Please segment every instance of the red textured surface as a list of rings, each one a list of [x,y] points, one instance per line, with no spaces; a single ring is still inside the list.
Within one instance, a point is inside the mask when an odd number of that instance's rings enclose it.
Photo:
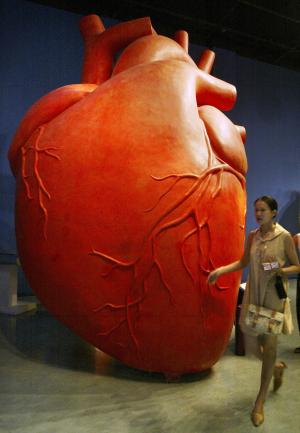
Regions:
[[[209,74],[214,58],[212,51],[204,52],[197,66],[186,52],[188,41],[186,32],[178,32],[173,40],[156,34],[147,18],[121,24],[105,30],[98,16],[89,16],[82,19],[81,30],[85,44],[85,57],[81,84],[62,87],[41,98],[28,112],[22,121],[9,151],[10,162],[17,180],[16,225],[18,247],[21,263],[31,287],[48,309],[84,339],[131,366],[151,371],[162,371],[168,375],[207,369],[217,361],[225,349],[232,328],[239,277],[237,273],[221,277],[217,285],[208,286],[206,280],[209,271],[220,265],[239,258],[243,250],[245,211],[245,174],[247,165],[243,142],[244,130],[234,125],[220,110],[232,109],[236,95],[235,88]],[[113,62],[115,53],[125,47],[115,66]]]

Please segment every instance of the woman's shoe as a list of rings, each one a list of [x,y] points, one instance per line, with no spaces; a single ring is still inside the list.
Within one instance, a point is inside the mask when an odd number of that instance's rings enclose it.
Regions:
[[[282,386],[284,369],[288,368],[287,367],[287,366],[282,360],[279,364],[274,367],[274,372],[273,374],[274,378],[273,385],[273,389],[274,393],[276,391]]]
[[[261,425],[264,421],[264,412],[256,412],[254,408],[251,414],[251,420],[254,426],[257,427]]]
[[[294,351],[294,353],[298,353],[296,354],[300,353],[300,347],[296,347]]]

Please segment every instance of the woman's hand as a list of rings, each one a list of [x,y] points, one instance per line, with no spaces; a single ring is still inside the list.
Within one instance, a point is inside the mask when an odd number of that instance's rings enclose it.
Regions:
[[[240,260],[231,263],[225,266],[222,266],[216,269],[209,273],[207,280],[208,284],[214,284],[219,277],[225,274],[232,272],[234,272],[243,268],[248,264],[248,260],[246,256],[244,254],[244,257]]]
[[[220,268],[218,268],[208,274],[207,282],[210,284],[214,284],[218,278],[219,278],[221,274],[220,272]]]

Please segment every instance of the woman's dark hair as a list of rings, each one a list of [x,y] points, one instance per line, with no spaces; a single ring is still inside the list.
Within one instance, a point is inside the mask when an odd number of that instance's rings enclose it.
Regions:
[[[271,196],[264,196],[257,198],[254,202],[254,206],[258,201],[262,201],[265,202],[272,211],[276,210],[277,212],[278,208],[278,205],[276,200]]]

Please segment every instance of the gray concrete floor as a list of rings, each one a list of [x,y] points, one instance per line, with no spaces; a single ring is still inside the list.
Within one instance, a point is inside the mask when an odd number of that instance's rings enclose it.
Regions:
[[[210,372],[184,376],[178,382],[166,383],[162,374],[152,374],[132,369],[120,363],[85,343],[53,318],[43,308],[15,317],[0,315],[0,433],[221,433],[247,433],[255,430],[251,423],[249,416],[259,384],[260,366],[258,361],[234,355],[234,333],[225,354]],[[296,330],[293,335],[280,338],[279,357],[288,364],[282,388],[275,394],[271,390],[265,408],[265,423],[258,428],[260,432],[280,433],[284,432],[295,433],[300,432],[300,356],[292,352],[300,342],[299,336]],[[290,296],[295,299],[295,281],[292,281]]]

